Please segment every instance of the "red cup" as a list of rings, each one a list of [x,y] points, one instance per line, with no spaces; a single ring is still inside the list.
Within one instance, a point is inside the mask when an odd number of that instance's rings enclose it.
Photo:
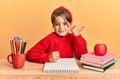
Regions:
[[[15,69],[19,69],[23,68],[23,67],[25,63],[25,54],[11,54],[7,56],[7,59],[9,63],[13,64],[13,66]],[[11,58],[11,59],[10,60],[10,58]]]

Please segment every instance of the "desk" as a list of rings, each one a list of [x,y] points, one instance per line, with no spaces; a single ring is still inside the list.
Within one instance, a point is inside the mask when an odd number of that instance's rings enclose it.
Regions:
[[[44,73],[43,70],[44,64],[30,62],[26,61],[23,69],[14,69],[12,65],[7,62],[7,59],[0,59],[0,80],[66,80],[64,79],[71,80],[120,80],[120,59],[116,59],[118,60],[116,63],[103,73],[102,72],[98,72],[90,70],[84,69],[82,68],[80,62],[78,60],[76,61],[80,69],[80,73],[76,74],[62,74]]]

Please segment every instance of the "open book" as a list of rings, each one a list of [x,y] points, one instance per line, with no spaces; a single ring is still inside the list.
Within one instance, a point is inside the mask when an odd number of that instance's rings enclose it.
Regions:
[[[46,62],[44,66],[44,72],[47,73],[79,73],[80,71],[80,70],[74,58],[60,58],[58,61],[54,62]]]

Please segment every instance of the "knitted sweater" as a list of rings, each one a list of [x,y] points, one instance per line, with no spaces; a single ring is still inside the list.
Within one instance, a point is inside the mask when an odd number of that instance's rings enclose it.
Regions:
[[[41,40],[29,50],[28,51],[26,54],[26,59],[33,62],[43,63],[45,62],[49,62],[49,55],[54,51],[59,51],[60,55],[60,58],[72,58],[73,56],[73,54],[76,58],[80,59],[81,55],[87,53],[87,45],[85,40],[81,35],[77,36],[72,35],[74,34],[69,34],[65,36],[60,36],[58,35],[54,32],[51,33],[47,36]]]

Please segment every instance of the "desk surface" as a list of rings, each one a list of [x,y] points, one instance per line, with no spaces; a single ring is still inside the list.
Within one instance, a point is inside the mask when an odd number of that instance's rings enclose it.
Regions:
[[[17,80],[15,79],[20,80],[28,80],[26,79],[33,80],[41,80],[39,79],[44,80],[65,80],[65,79],[69,80],[67,79],[72,80],[70,79],[75,80],[81,80],[79,79],[86,80],[120,80],[120,59],[116,59],[119,60],[112,66],[104,72],[102,72],[104,73],[95,71],[84,69],[83,69],[79,61],[78,60],[76,61],[80,69],[80,73],[76,74],[62,74],[44,73],[43,70],[44,64],[30,62],[26,61],[24,66],[23,69],[14,69],[12,65],[7,62],[7,59],[0,59],[0,80]]]

